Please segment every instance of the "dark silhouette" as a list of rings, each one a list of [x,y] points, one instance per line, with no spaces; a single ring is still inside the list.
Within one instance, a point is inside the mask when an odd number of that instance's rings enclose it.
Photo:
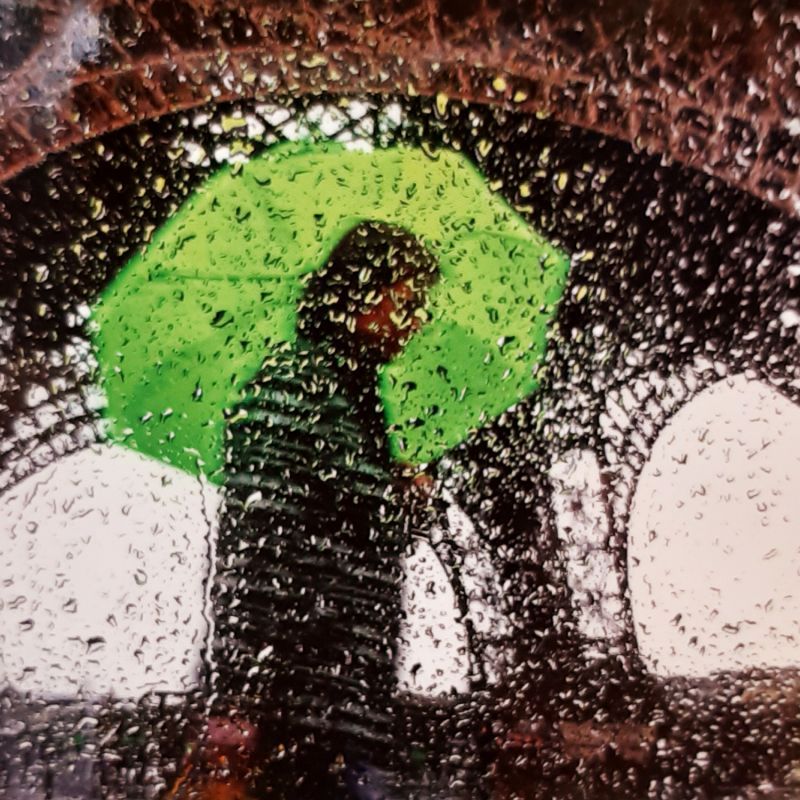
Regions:
[[[425,289],[436,278],[434,261],[420,243],[402,231],[378,224],[363,224],[344,238],[325,268],[311,278],[299,311],[298,340],[271,353],[229,418],[226,465],[226,503],[219,536],[217,573],[212,593],[215,615],[211,715],[206,741],[196,755],[196,768],[179,796],[193,786],[201,797],[244,797],[249,789],[285,798],[392,797],[395,711],[394,658],[400,618],[400,559],[408,537],[399,510],[399,470],[389,454],[375,372],[379,364],[395,355],[422,322]]]

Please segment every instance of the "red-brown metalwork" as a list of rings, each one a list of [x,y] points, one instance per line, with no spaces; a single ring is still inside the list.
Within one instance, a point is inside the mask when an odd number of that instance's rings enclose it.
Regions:
[[[599,131],[713,174],[794,214],[800,206],[800,82],[800,17],[787,12],[783,3],[688,2],[612,0],[606,3],[503,0],[401,0],[329,3],[318,0],[215,2],[208,0],[93,0],[87,3],[40,0],[36,7],[38,40],[17,48],[10,73],[0,73],[0,180],[6,179],[51,152],[120,126],[211,101],[317,92],[435,94],[512,107]]]

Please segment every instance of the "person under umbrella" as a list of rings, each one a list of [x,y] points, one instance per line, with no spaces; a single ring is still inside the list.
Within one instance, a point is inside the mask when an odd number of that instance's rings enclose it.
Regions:
[[[325,267],[310,279],[300,309],[297,340],[272,353],[227,420],[225,507],[220,527],[217,571],[212,592],[215,618],[208,731],[169,796],[245,797],[248,791],[271,791],[275,797],[390,797],[394,748],[395,651],[401,614],[401,558],[409,536],[401,511],[401,496],[411,483],[389,453],[382,408],[376,385],[376,369],[397,354],[424,322],[425,292],[437,277],[435,261],[418,241],[400,229],[373,222],[356,227],[339,244]]]

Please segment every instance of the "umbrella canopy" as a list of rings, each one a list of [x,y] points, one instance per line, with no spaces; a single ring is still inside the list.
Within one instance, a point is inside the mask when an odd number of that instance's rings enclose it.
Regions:
[[[570,259],[540,235],[491,188],[472,162],[458,152],[398,146],[364,153],[330,143],[308,142],[277,145],[243,166],[219,170],[162,226],[144,251],[130,259],[100,297],[93,310],[93,333],[111,438],[180,468],[220,482],[223,453],[224,410],[234,405],[273,349],[297,337],[297,309],[306,275],[322,267],[345,234],[364,221],[377,221],[399,226],[417,237],[439,261],[440,278],[430,291],[429,322],[380,373],[379,380],[391,450],[398,461],[428,463],[536,388],[535,370],[544,352],[546,328],[563,290]]]

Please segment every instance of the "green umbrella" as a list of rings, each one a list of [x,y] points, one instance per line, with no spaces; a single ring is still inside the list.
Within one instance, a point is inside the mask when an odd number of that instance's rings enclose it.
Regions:
[[[362,221],[380,221],[402,227],[419,238],[438,260],[441,276],[429,295],[430,321],[378,375],[393,457],[409,463],[429,462],[536,388],[535,369],[544,352],[546,326],[562,293],[569,264],[567,256],[542,237],[495,192],[468,158],[447,149],[432,153],[405,145],[361,153],[330,143],[306,142],[277,145],[238,169],[225,167],[215,174],[160,228],[145,251],[132,257],[100,297],[93,310],[93,336],[107,402],[106,412],[111,438],[189,472],[202,472],[216,482],[222,479],[224,410],[234,405],[273,347],[296,338],[296,312],[305,276],[323,266],[342,237]]]

